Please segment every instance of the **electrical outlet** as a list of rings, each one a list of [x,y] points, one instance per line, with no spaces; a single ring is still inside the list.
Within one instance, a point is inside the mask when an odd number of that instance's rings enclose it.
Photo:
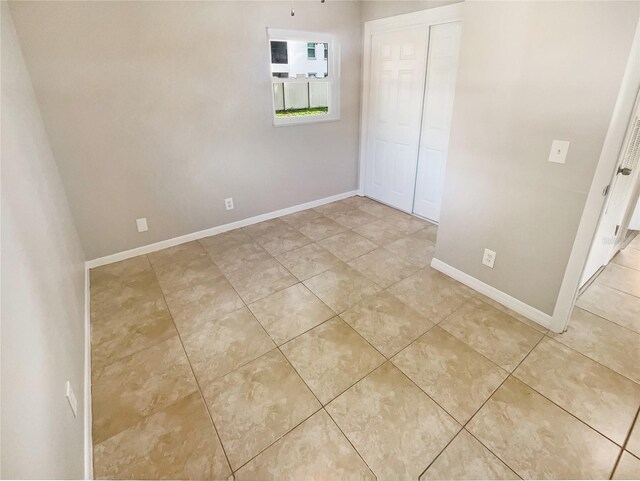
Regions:
[[[226,210],[230,210],[234,209],[234,207],[233,198],[226,198],[225,200],[225,204]]]
[[[75,417],[77,417],[77,399],[71,385],[70,381],[67,381],[65,387],[65,394],[73,415]]]
[[[549,162],[563,164],[565,163],[570,143],[569,141],[553,140],[549,156]]]
[[[137,229],[139,233],[148,231],[148,227],[147,220],[146,218],[139,218],[141,219],[136,219],[136,221]]]
[[[485,249],[484,252],[482,263],[487,266],[493,269],[496,256],[496,252],[492,251],[488,249]]]

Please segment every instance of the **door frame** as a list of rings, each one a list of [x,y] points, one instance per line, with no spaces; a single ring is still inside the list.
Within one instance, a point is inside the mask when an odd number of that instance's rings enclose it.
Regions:
[[[364,196],[367,145],[371,66],[371,38],[373,34],[423,26],[430,27],[434,25],[459,21],[463,21],[464,2],[453,4],[380,19],[364,22],[364,29],[362,67],[362,76],[360,142],[358,170],[358,193]]]
[[[611,212],[621,220],[613,243],[601,249],[603,236],[605,227],[614,227],[608,221],[609,210],[614,197],[617,193],[616,189],[619,178],[617,170],[625,153],[625,148],[631,140],[634,119],[637,111],[640,116],[640,88],[636,95],[632,113],[629,119],[626,133],[618,154],[618,160],[612,173],[608,191],[605,197],[601,215],[599,219],[598,224],[583,271],[580,288],[582,290],[590,283],[589,281],[596,277],[603,268],[607,266],[620,249],[626,236],[630,219],[638,199],[637,193],[640,186],[640,172],[637,167],[632,173],[630,188],[626,206],[623,211]],[[597,268],[593,271],[594,265],[590,261],[598,261]],[[587,266],[592,266],[587,273]],[[585,278],[586,274],[590,277]]]
[[[591,247],[597,233],[598,225],[606,203],[605,188],[611,183],[612,175],[618,164],[620,150],[623,144],[635,103],[637,93],[640,88],[640,22],[639,20],[616,102],[600,156],[579,225],[549,327],[553,332],[560,333],[566,331],[578,294],[581,280]]]

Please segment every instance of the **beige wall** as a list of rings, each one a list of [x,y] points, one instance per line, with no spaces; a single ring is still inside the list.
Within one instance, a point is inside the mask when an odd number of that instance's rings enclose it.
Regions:
[[[84,256],[71,216],[57,167],[51,152],[6,2],[2,2],[1,7],[1,162],[1,243],[2,247],[1,284],[1,446],[1,477],[5,479],[22,478],[83,478],[83,415],[84,321]],[[78,418],[73,418],[65,397],[65,383],[71,381],[78,400]]]
[[[466,2],[465,16],[442,213],[436,252],[438,259],[548,314],[553,310],[619,89],[639,15],[640,2]],[[566,165],[560,165],[547,162],[552,139],[571,141]],[[485,246],[497,252],[495,268],[490,269],[480,264]]]
[[[464,0],[365,0],[361,2],[362,4],[362,21],[368,21],[398,15],[404,14],[459,2]]]
[[[361,23],[359,2],[295,2],[296,17],[289,16],[290,2],[35,2],[24,1],[11,3],[17,30],[85,251],[90,259],[351,190],[357,187],[361,52]],[[339,35],[342,50],[341,121],[279,128],[272,127],[269,64],[266,36],[266,27],[329,32]],[[135,218],[148,217],[148,233],[137,234]],[[234,197],[235,210],[227,212],[224,207],[224,197]]]

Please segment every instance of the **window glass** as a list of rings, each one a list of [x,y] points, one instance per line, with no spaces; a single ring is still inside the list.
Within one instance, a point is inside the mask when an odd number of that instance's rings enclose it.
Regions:
[[[269,29],[268,36],[271,63],[270,68],[273,109],[273,125],[278,126],[340,120],[340,50],[338,41],[332,34]]]
[[[271,40],[271,66],[272,76],[283,78],[298,78],[302,76],[308,77],[310,72],[315,74],[316,79],[329,76],[328,67],[328,44],[298,41],[279,41]]]

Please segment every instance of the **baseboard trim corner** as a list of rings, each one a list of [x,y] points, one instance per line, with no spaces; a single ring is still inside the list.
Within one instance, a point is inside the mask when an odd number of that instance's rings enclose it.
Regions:
[[[149,253],[225,232],[304,210],[316,207],[357,195],[362,195],[358,189],[350,191],[297,205],[244,219],[173,238],[142,246],[117,253],[87,261],[86,264],[87,269],[90,269]]]
[[[537,323],[546,328],[550,327],[552,319],[551,316],[477,279],[459,270],[436,258],[432,258],[431,267],[456,280],[464,284],[474,290],[486,296],[521,315]]]

